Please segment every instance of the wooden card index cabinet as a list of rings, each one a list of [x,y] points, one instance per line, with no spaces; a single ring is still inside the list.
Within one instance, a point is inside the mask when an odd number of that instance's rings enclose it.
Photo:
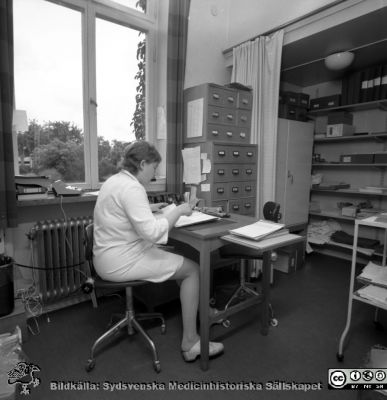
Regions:
[[[197,197],[205,201],[199,204],[214,207],[222,207],[224,211],[246,215],[254,216],[256,209],[257,175],[257,145],[250,144],[252,97],[251,91],[222,86],[210,83],[206,83],[186,89],[184,93],[184,148],[200,147],[202,171],[202,180],[197,186]]]
[[[205,83],[201,85],[189,88],[184,91],[184,143],[195,143],[214,140],[250,144],[250,138],[252,95],[249,91],[239,90],[218,85]]]

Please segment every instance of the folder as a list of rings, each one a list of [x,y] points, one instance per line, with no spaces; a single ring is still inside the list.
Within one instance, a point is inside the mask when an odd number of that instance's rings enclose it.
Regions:
[[[387,64],[384,64],[382,68],[382,74],[380,90],[380,95],[379,99],[387,99]]]

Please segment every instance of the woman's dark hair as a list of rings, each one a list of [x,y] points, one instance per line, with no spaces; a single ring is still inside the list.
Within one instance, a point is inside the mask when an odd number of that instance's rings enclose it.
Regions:
[[[122,167],[128,171],[133,174],[137,174],[139,170],[140,164],[143,159],[147,164],[154,163],[160,163],[161,157],[158,151],[155,146],[144,140],[139,140],[131,143],[125,148],[124,152],[124,156],[122,162]]]

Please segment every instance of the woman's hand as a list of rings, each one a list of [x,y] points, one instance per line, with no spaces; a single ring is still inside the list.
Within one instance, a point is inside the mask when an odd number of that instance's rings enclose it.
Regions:
[[[180,215],[184,215],[188,216],[192,214],[193,208],[189,203],[182,203],[184,204],[180,204],[177,208],[179,211]]]
[[[160,203],[154,203],[150,204],[150,206],[152,213],[159,211],[163,208],[167,206],[169,204],[167,203],[164,202]]]

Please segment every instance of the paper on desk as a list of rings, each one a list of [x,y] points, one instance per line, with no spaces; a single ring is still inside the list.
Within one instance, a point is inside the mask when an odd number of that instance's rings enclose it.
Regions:
[[[201,171],[200,166],[201,168],[200,157],[200,146],[195,147],[187,148],[182,149],[183,167],[184,167],[183,172],[183,181],[187,184],[199,184],[201,181]]]

